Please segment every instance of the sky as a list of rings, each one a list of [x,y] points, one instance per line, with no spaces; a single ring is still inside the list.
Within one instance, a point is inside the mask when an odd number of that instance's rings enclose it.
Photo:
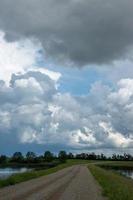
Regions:
[[[126,152],[133,154],[133,47],[133,28],[132,24],[133,14],[133,0],[114,0],[110,1],[104,0],[36,0],[0,0],[0,154],[11,154],[16,151],[21,151],[25,153],[28,151],[34,151],[39,154],[46,150],[50,150],[56,153],[62,149],[71,152],[92,152],[109,154]]]

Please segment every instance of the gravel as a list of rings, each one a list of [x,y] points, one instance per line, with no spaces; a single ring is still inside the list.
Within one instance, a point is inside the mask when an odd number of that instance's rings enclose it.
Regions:
[[[0,200],[102,200],[106,199],[101,195],[101,189],[89,171],[87,167],[88,166],[81,165],[77,165],[59,171],[55,173],[42,177],[18,184],[0,189]]]

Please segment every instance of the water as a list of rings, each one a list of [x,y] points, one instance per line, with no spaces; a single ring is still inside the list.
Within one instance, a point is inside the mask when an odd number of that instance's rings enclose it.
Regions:
[[[133,168],[121,167],[107,166],[101,166],[107,170],[112,170],[116,172],[129,178],[133,179]]]
[[[31,171],[31,169],[23,167],[21,168],[13,168],[9,167],[7,168],[0,168],[0,179],[5,179],[9,177],[14,174],[27,172],[30,171]]]
[[[125,176],[133,179],[133,170],[121,169],[117,169],[119,170],[114,170]]]

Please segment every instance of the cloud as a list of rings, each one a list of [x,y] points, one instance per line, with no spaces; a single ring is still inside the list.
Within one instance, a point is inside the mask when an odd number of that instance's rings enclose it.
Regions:
[[[118,132],[113,130],[112,126],[107,123],[103,122],[101,122],[100,121],[99,126],[103,128],[103,130],[107,133],[108,137],[108,141],[106,141],[110,144],[109,145],[115,146],[113,147],[118,147],[119,149],[119,147],[123,148],[124,147],[128,147],[133,145],[133,138],[131,137],[132,138],[128,137],[124,137],[124,135]]]
[[[60,93],[56,86],[56,82],[46,75],[40,72],[34,71],[29,71],[21,74],[12,76],[12,78],[10,86],[4,84],[4,81],[0,86],[0,94],[1,98],[0,105],[0,117],[1,121],[0,128],[0,135],[5,141],[12,140],[11,137],[16,139],[10,144],[17,148],[17,145],[32,145],[37,148],[42,145],[49,147],[51,146],[54,148],[58,146],[58,149],[62,148],[72,150],[113,149],[129,149],[133,147],[133,128],[132,124],[133,110],[132,97],[133,99],[133,92],[131,88],[133,87],[133,79],[122,79],[118,82],[117,87],[113,90],[108,86],[104,85],[100,82],[93,84],[90,91],[87,95],[77,97],[67,93]],[[126,91],[130,89],[130,92]]]
[[[58,61],[68,65],[72,64],[79,66],[87,65],[91,63],[98,64],[103,64],[112,62],[118,60],[122,60],[126,58],[132,58],[133,34],[132,17],[133,19],[133,2],[130,0],[114,0],[110,1],[102,0],[67,0],[69,1],[51,0],[48,1],[44,0],[30,0],[26,1],[20,0],[19,1],[15,0],[0,0],[0,28],[6,31],[6,38],[9,40],[17,40],[22,37],[35,37],[43,44],[45,57],[54,59],[54,61]]]
[[[45,68],[43,67],[45,66],[40,67],[37,67],[39,61],[43,60],[43,58],[40,52],[42,49],[42,47],[39,41],[32,38],[28,39],[20,39],[17,41],[10,41],[10,42],[5,39],[5,34],[2,30],[0,33],[0,80],[4,80],[5,81],[7,85],[9,85],[11,78],[12,75],[14,74],[25,73],[26,71],[41,72],[42,74],[46,74],[49,77],[56,82],[61,77],[61,73],[52,71]]]
[[[0,146],[1,152],[5,152],[5,145],[11,146],[10,147],[13,152],[20,148],[28,150],[28,148],[37,149],[45,147],[50,148],[50,146],[53,150],[60,149],[78,150],[107,149],[112,149],[112,151],[117,148],[128,149],[133,149],[133,125],[132,121],[133,117],[133,78],[120,78],[113,87],[99,82],[92,83],[90,91],[86,95],[78,96],[68,93],[61,93],[57,84],[62,84],[60,77],[64,76],[61,73],[48,70],[42,66],[37,67],[39,62],[42,58],[40,52],[42,48],[39,42],[35,46],[34,39],[20,39],[17,41],[7,41],[4,36],[4,33],[1,32],[0,37],[1,52],[0,59],[0,129]]]
[[[38,42],[36,45],[34,42],[34,41],[26,39],[24,41],[23,39],[15,42],[7,42],[4,37],[5,35],[5,33],[4,32],[0,32],[0,79],[4,80],[8,85],[11,78],[11,76],[13,73],[17,73],[22,72],[32,66],[35,65],[37,59],[39,59],[39,55],[38,51],[41,47]]]
[[[29,68],[28,71],[32,71],[31,70],[34,72],[41,72],[41,73],[46,75],[50,77],[50,78],[56,82],[61,78],[61,73],[48,70],[48,69],[36,67],[37,68],[33,67],[35,68]]]

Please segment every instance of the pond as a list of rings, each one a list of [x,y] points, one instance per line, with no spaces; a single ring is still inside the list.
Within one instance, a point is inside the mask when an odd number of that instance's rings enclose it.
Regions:
[[[125,176],[133,179],[133,168],[132,170],[124,169],[118,169],[114,171],[121,173],[119,174],[121,174]]]
[[[113,166],[109,166],[101,165],[101,167],[106,169],[107,170],[112,170],[116,172],[129,178],[133,179],[133,167],[120,167],[116,166],[118,167]]]
[[[14,174],[27,172],[33,170],[25,167],[17,168],[6,167],[8,168],[0,168],[0,179],[5,179]]]

